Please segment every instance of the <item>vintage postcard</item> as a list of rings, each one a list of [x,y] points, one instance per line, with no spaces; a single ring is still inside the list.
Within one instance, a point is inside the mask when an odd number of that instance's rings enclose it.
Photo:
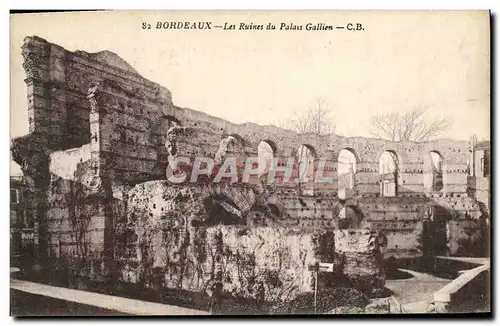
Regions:
[[[484,11],[105,11],[97,12],[29,13],[11,14],[11,38],[10,311],[12,316],[282,315],[313,314],[337,316],[382,314],[491,313],[490,259],[491,165],[490,128],[490,13]]]

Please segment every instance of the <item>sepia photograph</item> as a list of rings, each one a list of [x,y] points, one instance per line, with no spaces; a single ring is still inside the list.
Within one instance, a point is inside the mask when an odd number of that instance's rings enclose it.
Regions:
[[[115,11],[10,13],[10,315],[14,317],[65,316],[327,316],[331,318],[404,315],[450,316],[465,313],[491,316],[491,125],[491,14],[488,10],[430,11]]]

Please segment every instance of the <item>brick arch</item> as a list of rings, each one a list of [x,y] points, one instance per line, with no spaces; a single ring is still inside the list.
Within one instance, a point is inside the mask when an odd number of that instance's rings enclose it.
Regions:
[[[278,156],[279,152],[278,147],[276,142],[270,139],[265,139],[258,141],[257,146],[257,147],[263,142],[267,144],[271,147],[273,153],[273,157],[274,157]]]
[[[241,212],[238,207],[233,200],[224,194],[217,194],[215,195],[208,196],[203,199],[203,205],[205,212],[207,216],[205,223],[210,226],[221,224],[226,225],[240,225],[246,222],[242,217]]]
[[[398,172],[399,170],[400,174],[403,169],[404,164],[403,163],[403,157],[400,152],[400,151],[395,150],[393,147],[384,147],[384,148],[377,151],[377,154],[376,159],[377,159],[376,163],[379,164],[380,160],[381,157],[384,152],[390,152],[396,155],[397,160]]]
[[[172,115],[164,115],[163,118],[164,119],[172,121],[176,123],[180,126],[182,126],[182,124],[180,120],[174,116]]]
[[[361,209],[356,205],[347,205],[346,203],[346,205],[342,207],[339,213],[343,211],[341,210],[345,210],[346,216],[342,216],[344,217],[342,218],[339,216],[339,228],[360,228],[361,223],[364,219],[364,215]]]
[[[287,208],[283,206],[283,202],[276,196],[273,196],[269,198],[264,202],[264,205],[268,206],[271,205],[275,206],[281,213],[283,216],[285,213],[286,209]]]
[[[423,181],[424,185],[424,191],[428,191],[428,185],[426,181],[428,177],[428,172],[426,169],[426,163],[429,164],[428,160],[431,159],[431,154],[433,153],[438,155],[440,159],[441,171],[440,170],[441,178],[441,182],[442,184],[440,189],[435,189],[434,184],[434,182],[431,186],[431,187],[430,191],[435,192],[435,191],[439,191],[444,192],[445,190],[445,185],[446,165],[445,160],[443,156],[440,151],[436,150],[429,150],[424,153],[422,162],[424,169],[422,174],[424,179]]]
[[[343,150],[349,150],[355,155],[357,163],[367,163],[373,162],[378,160],[379,151],[382,146],[386,146],[368,140],[368,141],[364,139],[359,141],[350,141],[342,138],[339,142],[332,144],[328,145],[329,157],[332,161],[337,162],[339,154]]]
[[[300,144],[297,149],[297,150],[303,146],[307,148],[312,154],[315,160],[316,160],[320,157],[318,157],[318,152],[315,146],[312,145],[308,143],[303,143],[305,144]]]
[[[224,159],[228,157],[228,150],[233,152],[233,155],[229,155],[230,156],[236,157],[238,161],[237,165],[244,165],[244,162],[241,161],[245,155],[245,149],[243,140],[240,136],[236,135],[223,136],[219,143],[219,148],[215,154],[215,158],[216,164],[222,164]]]
[[[337,170],[338,172],[339,168],[339,159],[340,155],[343,150],[350,152],[354,157],[356,166],[359,164],[363,162],[362,161],[356,150],[351,147],[343,147],[339,149],[332,161],[335,162]],[[358,168],[356,167],[356,171]]]
[[[275,216],[279,217],[283,216],[283,211],[278,205],[271,203],[269,203],[266,205]]]
[[[440,139],[435,141],[427,142],[422,144],[422,152],[436,151],[440,153],[442,157],[446,159],[447,163],[460,164],[466,162],[469,157],[469,150],[468,143],[462,141],[458,141],[444,140]]]
[[[352,153],[354,156],[356,160],[356,163],[358,163],[362,162],[361,158],[356,150],[352,147],[341,147],[338,151],[337,156],[336,154],[337,160],[340,153],[342,150],[346,150]]]
[[[346,147],[343,147],[339,152],[337,156],[336,162],[337,174],[337,183],[339,189],[343,188],[354,189],[356,182],[356,175],[358,171],[360,162],[359,157],[354,149]],[[344,161],[341,162],[340,158],[342,151],[344,151],[352,155],[354,159],[354,164],[349,164]]]
[[[447,222],[456,218],[457,212],[447,203],[439,203],[431,201],[423,205],[421,209],[423,216],[422,241],[421,245],[424,254],[441,255],[447,254],[448,249]]]
[[[215,190],[216,194],[222,195],[231,200],[232,203],[240,210],[243,215],[249,212],[256,203],[256,198],[255,194],[252,189],[247,189],[243,187],[237,187],[227,186],[221,185],[223,186],[217,186]]]
[[[149,140],[152,145],[163,145],[166,139],[167,133],[170,128],[175,125],[182,126],[181,121],[175,117],[171,115],[161,115],[159,114],[155,116],[150,120],[149,131]]]
[[[259,133],[253,130],[249,132],[242,131],[237,134],[242,137],[245,141],[245,145],[247,146],[247,150],[251,152],[257,153],[257,149],[260,143],[263,141],[267,142],[276,152],[276,156],[281,148],[282,142],[274,135],[267,133]]]
[[[165,137],[165,141],[161,145],[160,149],[166,148],[167,152],[166,153],[170,156],[176,156],[181,153],[180,149],[179,144],[184,144],[183,140],[193,136],[200,130],[192,127],[177,127],[175,128],[170,128],[169,131]],[[175,149],[173,152],[167,148]]]
[[[394,192],[395,197],[399,195],[404,182],[403,183],[402,172],[403,170],[401,164],[401,159],[399,154],[394,150],[390,148],[386,148],[381,152],[379,153],[377,165],[378,165],[378,173],[381,178],[379,182],[381,189],[379,194],[390,193]],[[392,178],[389,173],[383,174],[380,168],[380,164],[382,157],[386,152],[390,153],[393,158],[395,162],[396,167],[395,176],[395,183],[391,182]],[[392,197],[393,195],[383,195]],[[390,190],[394,187],[394,191]],[[385,179],[388,177],[390,179]]]
[[[246,140],[241,136],[237,134],[233,133],[233,134],[226,135],[232,137],[239,143],[239,146],[243,147],[241,148],[245,148],[248,145]]]
[[[427,151],[426,154],[429,153],[435,153],[439,155],[443,163],[445,162],[445,157],[442,153],[441,151],[435,149],[431,149]]]
[[[300,144],[296,150],[295,159],[294,170],[291,177],[298,177],[300,181],[298,182],[303,182],[304,184],[308,184],[306,187],[309,194],[312,194],[311,189],[313,189],[312,183],[316,175],[318,164],[318,156],[316,148],[309,144],[305,143],[306,144]],[[301,148],[306,148],[306,153],[302,152]],[[308,150],[311,156],[307,155]],[[301,192],[303,191],[299,190]]]

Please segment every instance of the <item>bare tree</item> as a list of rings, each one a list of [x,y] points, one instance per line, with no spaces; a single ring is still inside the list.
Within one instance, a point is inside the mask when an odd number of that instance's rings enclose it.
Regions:
[[[294,111],[291,118],[281,123],[277,123],[280,127],[300,133],[313,133],[318,135],[322,135],[334,133],[336,129],[336,124],[335,120],[331,115],[331,111],[325,101],[321,100],[317,100],[316,106],[310,107],[306,112],[300,112]]]
[[[292,117],[285,121],[277,124],[282,128],[294,131],[298,133],[312,133],[318,136],[332,134],[336,132],[336,118],[332,116],[331,110],[325,101],[318,99],[313,107],[312,105],[307,111],[301,112],[294,111]],[[296,158],[299,170],[298,172],[301,178],[307,175],[311,164],[311,159],[317,154],[312,152],[310,148],[309,148],[302,144],[298,150]],[[299,191],[302,192],[300,178],[298,184]],[[320,142],[325,141],[321,136],[318,140]]]
[[[423,141],[430,140],[439,136],[449,129],[451,122],[448,118],[429,118],[425,116],[427,109],[418,107],[403,113],[395,112],[373,116],[371,120],[371,128],[370,133],[377,138],[386,139],[393,141]]]

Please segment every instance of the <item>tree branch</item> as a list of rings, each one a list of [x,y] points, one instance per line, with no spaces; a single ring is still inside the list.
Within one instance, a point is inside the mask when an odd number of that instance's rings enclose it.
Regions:
[[[403,113],[405,114],[393,113],[383,114],[372,117],[370,133],[377,138],[386,139],[394,141],[424,141],[432,139],[444,133],[451,125],[451,121],[445,118],[441,119],[435,118],[426,120],[425,115],[427,111],[426,108],[418,107]]]

